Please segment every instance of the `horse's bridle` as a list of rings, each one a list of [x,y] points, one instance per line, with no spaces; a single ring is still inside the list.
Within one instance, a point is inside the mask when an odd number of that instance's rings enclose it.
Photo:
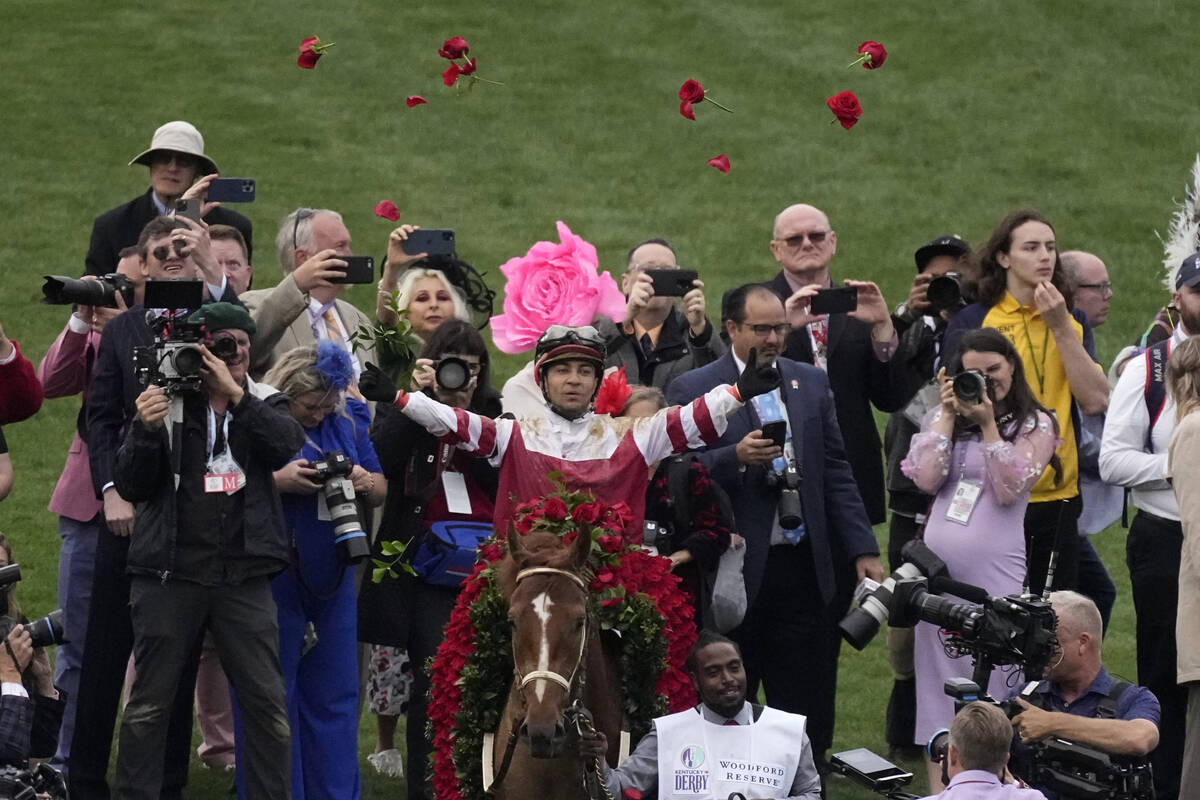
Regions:
[[[588,636],[586,629],[581,639],[576,662],[569,676],[564,678],[561,674],[550,670],[533,670],[523,675],[516,671],[516,676],[519,680],[519,690],[523,691],[527,685],[538,680],[548,680],[562,687],[569,701],[572,694],[572,686],[575,675],[583,664]],[[575,583],[586,595],[588,591],[587,584],[579,575],[562,569],[551,567],[531,567],[518,572],[515,581],[518,585],[525,578],[540,574],[551,574],[566,577]],[[516,669],[516,656],[514,643],[514,672]]]

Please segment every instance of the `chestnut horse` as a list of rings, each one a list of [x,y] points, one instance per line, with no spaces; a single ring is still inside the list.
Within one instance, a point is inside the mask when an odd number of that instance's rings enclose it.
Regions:
[[[584,788],[584,761],[577,755],[576,742],[580,728],[586,730],[589,723],[576,721],[573,711],[581,705],[593,715],[595,729],[604,733],[609,743],[608,765],[615,766],[620,745],[622,706],[616,654],[605,645],[590,604],[586,566],[592,543],[586,532],[566,547],[554,532],[533,531],[525,536],[510,534],[508,556],[498,564],[499,585],[508,603],[508,617],[512,632],[514,677],[490,755],[493,774],[485,774],[485,785],[492,780],[491,791],[497,799],[582,800],[590,795]],[[602,778],[592,792],[600,798],[606,797]]]

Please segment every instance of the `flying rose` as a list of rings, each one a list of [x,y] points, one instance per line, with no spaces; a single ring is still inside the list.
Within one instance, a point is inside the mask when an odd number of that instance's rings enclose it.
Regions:
[[[469,53],[469,46],[467,41],[462,36],[457,36],[445,41],[442,48],[438,50],[438,55],[447,60],[452,60],[463,57]]]
[[[413,108],[419,105],[427,103],[427,100],[423,97],[419,95],[413,95],[406,98],[406,104],[408,108]]]
[[[704,88],[699,82],[693,79],[688,79],[681,86],[678,92],[678,96],[681,102],[680,107],[680,114],[690,120],[695,120],[693,104],[707,101],[727,112],[732,113],[730,109],[708,97]]]
[[[491,317],[492,340],[502,352],[513,354],[524,352],[534,347],[539,336],[550,326],[556,324],[575,326],[590,324],[597,313],[605,315],[618,322],[624,318],[626,300],[609,272],[598,273],[598,260],[594,246],[571,232],[567,225],[560,221],[556,224],[561,242],[541,241],[532,246],[524,256],[511,259],[499,268],[506,278],[503,314]]]
[[[334,45],[334,42],[325,43],[321,42],[319,38],[315,36],[304,39],[301,43],[299,47],[300,54],[297,60],[298,66],[305,69],[314,69],[317,62],[327,49]]]
[[[475,72],[477,67],[476,63],[476,59],[472,58],[466,60],[464,64],[460,68],[460,75],[465,76],[471,75]]]
[[[851,67],[861,64],[865,69],[875,69],[882,66],[887,56],[887,51],[881,43],[873,41],[865,41],[859,47],[857,52],[861,54],[859,59],[856,60],[849,65]]]
[[[731,167],[729,158],[726,155],[722,154],[708,160],[707,164],[727,175],[730,171]]]
[[[377,204],[373,212],[377,216],[394,222],[399,220],[401,215],[399,210],[395,203],[389,200],[383,200]]]
[[[827,99],[827,105],[844,128],[848,130],[855,125],[862,113],[862,109],[856,96],[852,92],[843,91]]]

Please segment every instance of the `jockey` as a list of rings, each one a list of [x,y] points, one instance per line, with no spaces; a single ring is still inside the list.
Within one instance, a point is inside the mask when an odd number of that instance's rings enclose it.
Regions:
[[[493,420],[470,411],[447,406],[421,393],[398,392],[384,373],[368,364],[359,385],[365,398],[391,403],[435,436],[444,436],[466,452],[486,458],[500,470],[495,515],[496,525],[507,524],[518,501],[555,491],[548,475],[559,472],[567,489],[587,489],[608,506],[624,501],[633,512],[626,534],[640,537],[650,466],[671,454],[705,446],[718,439],[726,428],[726,420],[751,397],[774,389],[780,382],[778,371],[769,364],[758,364],[753,351],[735,386],[720,385],[687,405],[667,408],[647,418],[616,418],[592,413],[592,404],[600,385],[605,353],[604,340],[593,327],[551,326],[536,343],[536,378],[551,413],[534,418]]]
[[[721,635],[703,630],[685,663],[690,678],[702,702],[692,709],[654,719],[654,729],[641,740],[632,754],[616,769],[610,769],[604,761],[608,741],[602,732],[583,737],[579,744],[580,755],[590,760],[599,756],[608,789],[614,797],[621,797],[626,789],[635,789],[646,795],[656,790],[659,800],[715,800],[739,791],[744,797],[767,797],[794,800],[818,800],[821,796],[821,781],[815,766],[804,716],[746,702],[746,678],[737,644]]]

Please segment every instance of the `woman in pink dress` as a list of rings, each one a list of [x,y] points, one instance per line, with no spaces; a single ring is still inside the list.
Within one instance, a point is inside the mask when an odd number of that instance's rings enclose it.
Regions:
[[[984,328],[964,334],[956,361],[940,371],[941,404],[927,415],[920,433],[914,436],[901,470],[923,491],[934,496],[924,531],[925,543],[946,562],[951,578],[985,588],[994,597],[1021,591],[1026,569],[1023,518],[1031,489],[1048,465],[1060,472],[1054,452],[1058,442],[1057,423],[1034,398],[1025,378],[1021,359],[1009,340],[993,328]],[[953,700],[942,691],[946,678],[972,676],[971,658],[952,659],[946,654],[938,627],[922,621],[915,630],[915,657],[917,692],[916,744],[925,744],[934,732],[949,725],[954,713]],[[1006,697],[1005,684],[1015,676],[998,668],[987,688],[993,696]]]

